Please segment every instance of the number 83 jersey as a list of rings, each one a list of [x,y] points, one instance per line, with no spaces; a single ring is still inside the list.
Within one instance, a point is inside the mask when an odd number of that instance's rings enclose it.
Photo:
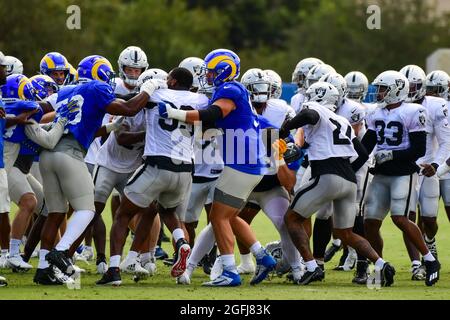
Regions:
[[[391,110],[384,108],[378,108],[367,116],[368,129],[376,132],[377,138],[377,142],[376,151],[385,150],[404,150],[410,147],[409,133],[422,131],[426,131],[426,124],[427,112],[425,108],[420,105],[412,103],[402,103],[401,106]]]
[[[144,156],[164,156],[173,159],[192,163],[194,154],[193,147],[193,140],[194,130],[193,125],[184,123],[174,119],[166,119],[159,116],[158,107],[153,108],[145,111],[146,117],[146,132]],[[157,103],[165,103],[173,108],[185,110],[200,110],[208,107],[208,98],[204,95],[188,91],[165,89],[159,89],[154,92],[150,98],[150,102]]]

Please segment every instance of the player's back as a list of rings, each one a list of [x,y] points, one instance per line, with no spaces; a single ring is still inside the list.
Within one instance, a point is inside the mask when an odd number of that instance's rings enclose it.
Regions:
[[[305,97],[302,93],[298,92],[291,98],[291,101],[290,106],[293,108],[296,113],[299,113],[303,104],[304,103],[306,99]]]
[[[184,123],[174,119],[167,119],[160,117],[157,106],[149,110],[146,110],[146,138],[144,156],[163,156],[187,162],[192,162],[193,154],[193,139],[194,129],[192,125]],[[161,102],[168,104],[173,108],[185,110],[199,110],[208,107],[208,100],[205,95],[199,94],[184,90],[161,89],[154,92],[150,98],[150,101],[156,104]]]
[[[68,130],[86,151],[94,139],[97,131],[102,125],[102,121],[106,113],[106,108],[115,98],[112,88],[107,84],[101,81],[94,80],[74,86],[67,86],[60,90],[58,94],[57,105],[57,109],[66,104],[71,113],[76,113],[76,116],[65,126]]]

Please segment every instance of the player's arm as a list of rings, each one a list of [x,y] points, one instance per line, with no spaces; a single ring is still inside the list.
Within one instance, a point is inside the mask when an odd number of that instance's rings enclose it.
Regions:
[[[440,164],[444,163],[450,153],[450,126],[447,121],[447,119],[445,119],[437,123],[434,128],[434,133],[435,131],[438,144],[438,149],[435,156],[434,161],[432,164],[436,169]]]
[[[52,125],[51,130],[47,131],[43,128],[36,122],[32,119],[32,124],[25,126],[25,133],[29,139],[46,149],[50,150],[54,148],[59,141],[63,134],[67,120],[66,118],[59,118],[57,122]]]
[[[106,112],[112,115],[134,116],[146,106],[150,98],[154,91],[158,89],[167,88],[167,84],[163,81],[154,79],[147,81],[141,85],[140,90],[141,92],[128,100],[118,99],[114,99],[110,104],[106,106]]]
[[[373,150],[377,144],[377,135],[375,131],[370,129],[368,129],[361,141],[362,144],[368,153],[370,154]]]
[[[19,124],[25,125],[32,124],[32,122],[28,119],[40,110],[37,107],[36,109],[30,111],[24,112],[17,116],[12,117],[8,117],[8,115],[5,119],[5,128],[8,128],[17,125],[21,125]]]
[[[353,167],[354,172],[356,172],[366,163],[369,158],[369,155],[363,144],[359,141],[359,139],[355,137],[352,141],[354,148],[358,155],[357,159],[351,163],[352,169]]]
[[[354,131],[356,136],[358,137],[359,135],[359,133],[363,124],[363,122],[358,122],[360,123],[353,124],[351,125]]]
[[[280,137],[283,138],[287,137],[292,129],[296,129],[306,125],[315,125],[320,121],[320,116],[318,112],[312,109],[304,108],[292,119],[288,121],[283,124],[280,130]]]
[[[117,143],[122,146],[128,146],[144,141],[146,132],[145,131],[133,132],[128,131],[124,130],[125,131],[121,131],[115,132]]]
[[[282,165],[278,168],[278,170],[277,175],[281,185],[287,189],[290,193],[294,187],[296,183],[296,171],[291,170],[286,164]]]
[[[201,121],[205,123],[210,125],[223,118],[227,116],[231,112],[236,109],[235,103],[230,99],[218,99],[211,105],[205,109],[201,110],[192,110],[188,111],[175,109],[163,103],[159,103],[159,112],[161,117],[175,119],[184,122],[192,124],[196,122]]]

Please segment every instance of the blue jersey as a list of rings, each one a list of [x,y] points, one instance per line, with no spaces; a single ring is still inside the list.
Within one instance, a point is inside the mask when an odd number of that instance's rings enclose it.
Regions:
[[[5,127],[6,121],[4,118],[0,118],[0,169],[4,168],[3,153],[3,135],[5,131]],[[0,98],[0,108],[3,108],[4,110],[4,106],[2,101]]]
[[[96,133],[102,125],[102,121],[106,113],[106,108],[115,98],[113,90],[111,86],[101,81],[94,80],[75,86],[69,86],[65,87],[59,91],[56,106],[57,111],[61,106],[67,106],[71,113],[76,113],[73,119],[66,125],[66,129],[69,131],[86,151],[94,139]]]
[[[217,127],[223,130],[223,141],[222,154],[225,166],[228,166],[238,171],[256,175],[264,175],[267,171],[269,165],[261,135],[261,125],[257,114],[250,101],[248,92],[243,85],[235,81],[225,83],[216,88],[211,99],[211,104],[220,99],[228,99],[233,101],[237,108],[232,111],[225,117],[216,122]]]
[[[26,151],[22,154],[27,154],[31,155],[37,153],[39,149],[39,145],[33,142],[26,136],[25,131],[25,125],[16,125],[6,129],[4,135],[4,139],[9,142],[21,144],[21,148]],[[7,114],[16,116],[21,114],[21,113],[37,109],[39,111],[30,118],[39,123],[43,115],[42,109],[39,104],[33,101],[19,101],[12,103],[8,103],[4,106]]]

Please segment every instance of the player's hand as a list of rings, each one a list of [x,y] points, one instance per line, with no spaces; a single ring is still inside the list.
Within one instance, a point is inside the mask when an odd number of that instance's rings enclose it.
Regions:
[[[57,113],[58,117],[56,118],[61,118],[66,119],[66,122],[70,122],[74,120],[76,117],[78,113],[78,111],[76,108],[75,111],[71,111],[71,109],[67,103],[66,105],[62,105],[59,109],[58,107]]]
[[[163,118],[171,118],[170,116],[170,112],[172,108],[167,104],[163,102],[159,102],[158,105],[159,115]]]
[[[421,164],[420,166],[423,168],[421,172],[424,176],[429,177],[430,177],[436,174],[436,169],[433,165],[429,164]]]
[[[274,155],[277,160],[279,160],[283,159],[284,154],[287,150],[287,142],[282,139],[277,139],[272,145],[272,147],[274,151]]]
[[[123,116],[117,116],[119,117],[114,117],[114,119],[109,123],[105,124],[106,132],[108,133],[118,131],[122,126],[122,124],[125,119],[125,117]]]
[[[376,163],[379,165],[388,161],[391,161],[393,158],[393,154],[392,150],[381,150],[383,151],[378,151],[375,155]]]
[[[165,81],[157,79],[150,79],[142,84],[140,87],[140,92],[145,92],[150,96],[152,95],[154,91],[159,89],[163,89],[167,88],[167,84]]]
[[[6,117],[6,113],[4,109],[0,107],[0,118],[5,118]]]
[[[25,125],[29,125],[34,123],[28,119],[30,118],[30,117],[39,112],[39,109],[37,108],[35,109],[30,111],[24,112],[17,116],[15,118],[17,122],[17,124]]]

